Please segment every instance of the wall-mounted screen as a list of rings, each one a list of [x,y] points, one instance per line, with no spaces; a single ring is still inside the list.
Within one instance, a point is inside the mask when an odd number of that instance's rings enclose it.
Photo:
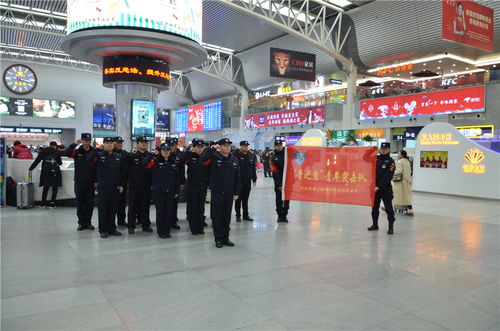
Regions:
[[[155,30],[179,35],[201,43],[202,31],[202,0],[148,0],[146,5],[144,0],[69,0],[67,3],[67,14],[68,18],[67,27],[67,33],[69,34],[75,31],[93,28],[112,27],[128,27],[142,29]]]
[[[423,168],[446,169],[448,164],[448,151],[420,151],[420,167]]]
[[[155,121],[155,102],[147,100],[132,100],[132,138],[135,138],[139,136],[145,136],[151,139],[154,139]]]
[[[222,100],[193,106],[176,110],[174,114],[174,132],[180,133],[181,132],[193,132],[214,131],[218,131],[222,130]]]
[[[360,119],[365,120],[391,118],[420,117],[425,116],[483,112],[485,111],[485,86],[478,86],[465,88],[439,91],[426,93],[412,94],[394,97],[380,98],[365,100],[360,100]]]
[[[245,124],[246,128],[254,128],[265,127],[280,126],[303,125],[323,123],[325,118],[324,106],[320,106],[316,107],[311,107],[273,112],[249,115],[245,116]]]
[[[44,99],[33,99],[33,117],[56,118],[76,118],[75,103],[71,101],[63,101]]]
[[[156,130],[158,132],[169,132],[170,130],[170,111],[168,110],[159,108],[158,110],[157,108]]]
[[[32,99],[16,98],[4,97],[0,97],[0,115],[26,116],[33,116],[33,108]]]
[[[93,129],[100,131],[116,131],[116,112],[115,105],[111,104],[93,104]]]

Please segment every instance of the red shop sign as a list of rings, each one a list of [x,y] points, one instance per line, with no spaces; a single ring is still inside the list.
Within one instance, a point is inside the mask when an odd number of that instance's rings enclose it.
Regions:
[[[298,109],[273,112],[249,115],[245,116],[245,124],[246,128],[272,127],[273,126],[284,126],[323,123],[325,115],[324,110],[324,106],[319,106],[317,107],[311,107]]]
[[[440,114],[454,114],[478,112],[483,112],[485,109],[485,86],[473,87],[424,93],[406,95],[402,96],[363,100],[360,103],[360,119],[373,119],[416,116],[428,116]]]

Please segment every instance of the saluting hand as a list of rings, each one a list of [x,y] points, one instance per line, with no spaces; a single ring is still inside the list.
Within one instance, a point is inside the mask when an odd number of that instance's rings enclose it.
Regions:
[[[136,154],[138,152],[137,148],[133,148],[131,152],[132,154]]]
[[[179,196],[179,194],[175,194],[174,197],[174,198],[178,198]]]
[[[153,154],[158,155],[161,153],[159,151],[155,149],[153,152]]]
[[[256,182],[254,182],[252,183],[254,187],[256,186]]]
[[[240,195],[234,195],[233,198],[233,200],[238,200],[239,196]]]
[[[374,191],[377,192],[379,189],[379,187],[375,187]]]
[[[119,192],[120,194],[124,192],[124,187],[122,186],[119,187]]]

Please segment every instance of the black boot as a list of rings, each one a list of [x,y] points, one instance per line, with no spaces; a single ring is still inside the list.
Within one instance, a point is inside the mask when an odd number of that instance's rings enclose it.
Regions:
[[[366,229],[369,231],[375,231],[379,230],[378,224],[374,224]]]

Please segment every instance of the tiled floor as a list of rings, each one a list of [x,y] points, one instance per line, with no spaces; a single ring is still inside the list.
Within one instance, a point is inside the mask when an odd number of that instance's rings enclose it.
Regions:
[[[365,228],[370,224],[370,209],[365,207],[299,202],[291,202],[290,223],[277,225],[274,209],[274,197],[270,179],[260,179],[258,185],[252,192],[250,205],[255,222],[232,223],[232,239],[238,246],[215,249],[211,230],[203,237],[192,237],[184,220],[180,223],[182,230],[174,233],[172,239],[166,240],[137,231],[137,235],[100,239],[96,231],[76,232],[75,210],[71,208],[19,210],[9,207],[1,210],[1,296],[2,330],[337,330],[500,330],[500,206],[498,202],[417,193],[414,197],[415,214],[414,218],[398,216],[394,237],[386,234],[386,221],[378,233],[368,233]],[[185,215],[185,205],[181,204],[179,216]]]

